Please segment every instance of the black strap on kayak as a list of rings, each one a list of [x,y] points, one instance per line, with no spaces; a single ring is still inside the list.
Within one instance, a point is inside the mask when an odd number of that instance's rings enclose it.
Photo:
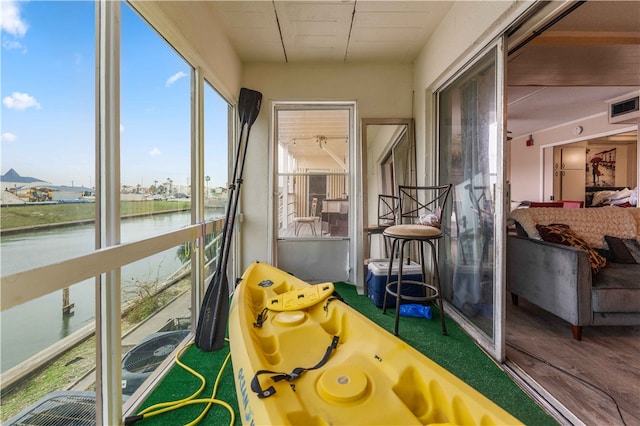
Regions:
[[[275,382],[283,380],[290,382],[298,378],[306,371],[314,370],[320,368],[326,363],[337,346],[339,340],[339,336],[333,336],[331,345],[327,349],[322,359],[315,366],[308,368],[297,367],[293,369],[290,374],[266,370],[261,370],[256,372],[251,382],[251,390],[257,394],[261,399],[271,396],[276,393],[275,387],[271,386],[264,391],[261,387],[258,378],[259,375],[264,374],[272,374],[271,379]]]
[[[268,308],[269,307],[266,307],[257,315],[256,322],[252,323],[255,328],[261,328],[267,318]],[[338,300],[346,304],[347,304],[343,297],[336,291],[334,291],[331,296],[327,299],[325,304],[323,307],[324,311],[328,312],[328,306],[331,301]]]
[[[340,294],[335,290],[334,291],[332,294],[331,299],[336,299],[342,302],[343,303],[348,305],[348,304]]]
[[[335,291],[334,291],[331,296],[327,299],[325,305],[323,306],[323,310],[328,313],[328,307],[331,301],[337,300],[343,303],[348,305],[341,295]]]
[[[258,315],[256,321],[253,325],[256,328],[261,328],[264,322],[267,318],[267,315],[268,309],[266,306]]]

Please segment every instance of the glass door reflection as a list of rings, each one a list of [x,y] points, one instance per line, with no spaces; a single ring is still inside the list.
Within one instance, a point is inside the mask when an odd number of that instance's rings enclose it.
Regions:
[[[502,74],[498,72],[500,61],[501,44],[492,48],[473,65],[459,76],[439,94],[439,150],[440,160],[439,181],[453,183],[453,199],[451,215],[450,238],[446,238],[442,244],[446,256],[441,256],[444,298],[473,326],[483,345],[499,359],[502,350],[500,326],[502,319],[502,305],[495,302],[501,297],[503,284],[501,253],[502,245],[495,243],[503,236],[496,233],[495,218],[500,217],[501,211],[495,211],[499,203],[494,197],[501,186],[502,173],[500,169],[503,127],[501,101],[503,94],[501,88]]]

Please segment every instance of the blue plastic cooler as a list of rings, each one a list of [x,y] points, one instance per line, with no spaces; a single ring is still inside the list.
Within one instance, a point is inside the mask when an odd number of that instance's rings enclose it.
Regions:
[[[379,259],[369,261],[366,282],[368,295],[375,305],[381,308],[383,305],[389,263],[388,259]],[[412,261],[407,265],[406,260],[403,266],[403,280],[422,281],[421,266],[417,263]],[[412,296],[423,296],[424,288],[415,285],[403,284],[403,289],[402,294]],[[396,281],[398,274],[398,258],[393,261],[391,281]],[[389,294],[387,297],[387,307],[395,308],[396,300],[395,296]],[[409,301],[401,301],[401,303],[409,303]]]

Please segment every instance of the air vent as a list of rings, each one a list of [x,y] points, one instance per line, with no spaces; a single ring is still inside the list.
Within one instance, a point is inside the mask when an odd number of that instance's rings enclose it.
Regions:
[[[4,425],[9,426],[34,426],[38,425],[57,426],[96,426],[96,398],[94,392],[67,391],[56,391],[46,396],[17,415],[8,420]]]
[[[630,96],[619,98],[608,102],[609,123],[638,123],[640,120],[640,95]]]

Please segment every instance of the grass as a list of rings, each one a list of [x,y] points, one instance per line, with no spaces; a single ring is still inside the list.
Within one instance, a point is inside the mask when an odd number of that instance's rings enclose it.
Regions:
[[[95,219],[95,203],[62,203],[58,204],[30,205],[3,206],[0,210],[0,229],[5,230],[17,228],[30,227],[80,221],[89,221]],[[151,200],[147,201],[122,201],[120,210],[122,217],[157,213],[165,211],[184,210],[190,208],[190,201],[178,201]]]
[[[2,397],[2,403],[0,417],[3,422],[51,392],[63,390],[85,374],[95,368],[95,337],[91,337],[66,353],[44,369]]]
[[[96,363],[96,341],[94,335],[83,342],[67,351],[59,358],[17,386],[2,395],[0,410],[0,422],[4,422],[30,405],[52,392],[65,390],[72,386],[76,381],[95,369]],[[161,302],[154,312],[150,312],[148,317],[175,297],[191,288],[189,279],[181,281],[158,294],[153,297]],[[134,319],[129,314],[122,317],[121,330],[123,334],[135,326],[147,317]],[[95,391],[92,385],[89,389],[81,389],[79,390]]]

